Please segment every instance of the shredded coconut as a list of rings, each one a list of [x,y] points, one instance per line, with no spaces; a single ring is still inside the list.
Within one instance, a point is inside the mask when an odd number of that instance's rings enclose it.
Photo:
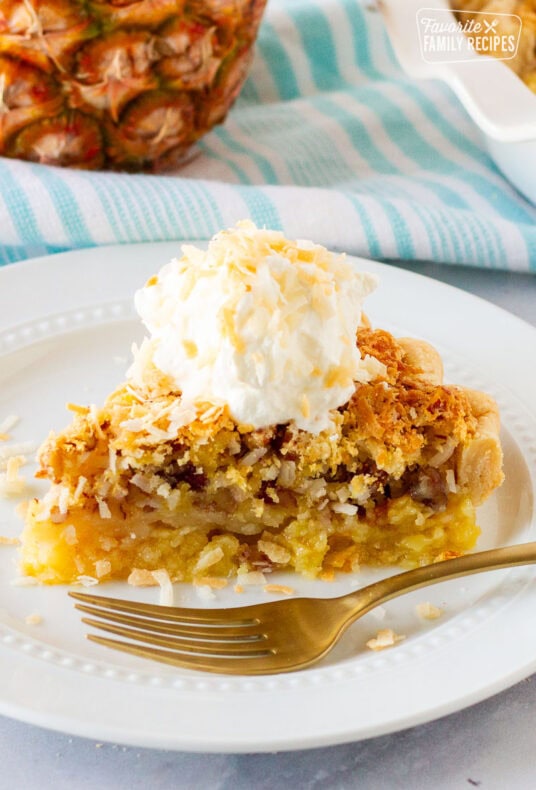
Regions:
[[[24,618],[26,624],[31,625],[36,625],[40,624],[43,620],[42,616],[37,613],[33,613],[28,615]]]
[[[89,587],[97,585],[99,582],[97,578],[87,575],[82,574],[77,577],[77,582],[85,587]]]
[[[254,466],[267,452],[267,448],[263,447],[259,447],[252,450],[245,455],[240,459],[240,464],[247,466]]]
[[[296,463],[293,461],[285,460],[281,462],[281,466],[278,475],[277,481],[279,486],[286,487],[290,487],[294,483],[296,475]]]
[[[99,580],[103,577],[111,573],[112,568],[110,560],[99,560],[95,562],[95,571],[96,575]]]
[[[11,537],[3,536],[0,535],[0,545],[5,545],[9,546],[18,545],[20,544],[20,539],[15,537],[15,538]]]
[[[208,586],[213,589],[221,589],[225,588],[228,584],[227,580],[223,578],[217,577],[199,577],[194,580],[194,584],[197,586]]]
[[[159,569],[151,572],[153,576],[160,587],[160,593],[159,604],[163,606],[173,606],[174,602],[174,595],[173,586],[168,571],[165,569]]]
[[[18,473],[20,469],[25,463],[27,459],[23,456],[11,456],[7,461],[5,473],[0,473],[0,497],[20,496],[26,489],[27,483],[24,477]]]
[[[26,587],[35,586],[38,584],[38,580],[33,577],[16,577],[10,581],[10,586],[19,587]]]
[[[257,571],[251,571],[244,573],[238,573],[237,578],[239,584],[244,586],[255,585],[262,585],[266,583],[266,578],[263,572]]]
[[[68,507],[70,496],[70,489],[66,486],[60,486],[58,493],[58,499],[57,501],[58,509],[61,515],[66,515],[68,511]]]
[[[13,415],[9,415],[0,422],[0,435],[4,436],[8,436],[10,431],[17,425],[20,420],[18,416]]]
[[[100,422],[98,416],[98,409],[95,403],[89,406],[89,414],[94,425],[96,434],[99,438],[104,439],[105,437],[101,427]]]
[[[77,483],[73,496],[74,501],[78,501],[82,495],[85,489],[87,482],[86,477],[80,476]]]
[[[62,538],[63,536],[64,542],[68,545],[75,545],[78,543],[78,539],[76,529],[74,525],[70,524],[65,527],[62,533]]]
[[[15,456],[25,456],[34,453],[37,448],[35,442],[18,442],[0,446],[0,464]],[[1,468],[5,468],[2,464]]]
[[[268,593],[274,593],[278,594],[291,595],[295,593],[294,588],[285,585],[277,584],[268,584],[264,586],[264,591]]]
[[[398,635],[391,629],[383,629],[378,631],[376,637],[369,640],[366,644],[367,647],[372,650],[377,651],[391,647],[405,639],[405,635]]]
[[[448,489],[450,493],[457,493],[458,488],[457,487],[454,470],[449,468],[446,473],[446,481]]]
[[[131,571],[127,581],[129,585],[140,587],[147,586],[160,586],[160,596],[159,603],[163,606],[173,606],[174,599],[173,586],[167,569],[150,570],[136,568]]]
[[[156,586],[158,583],[151,570],[134,568],[131,572],[127,580],[127,584],[134,586]]]
[[[110,509],[106,501],[105,501],[99,497],[95,497],[98,504],[99,514],[101,519],[110,519],[112,516]]]
[[[206,550],[202,553],[193,570],[194,575],[205,570],[220,561],[224,556],[224,552],[220,546],[217,546]]]
[[[357,514],[357,506],[347,503],[336,503],[332,505],[332,510],[337,513],[351,516]]]
[[[423,619],[430,620],[434,620],[439,618],[443,614],[443,610],[441,608],[437,607],[429,602],[419,603],[416,607],[416,612],[419,617]]]
[[[196,593],[199,598],[203,600],[212,600],[216,598],[216,596],[211,587],[207,585],[197,585],[196,588]]]
[[[286,549],[278,544],[271,541],[259,540],[257,545],[258,545],[259,550],[265,554],[271,562],[283,565],[287,564],[291,558],[290,552]]]

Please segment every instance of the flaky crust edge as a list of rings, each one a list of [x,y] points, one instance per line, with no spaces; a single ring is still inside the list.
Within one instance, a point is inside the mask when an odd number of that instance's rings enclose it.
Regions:
[[[456,471],[458,484],[467,491],[474,505],[481,505],[487,498],[504,481],[503,466],[503,454],[499,436],[500,432],[500,418],[498,406],[492,397],[482,392],[462,387],[466,395],[477,423],[475,435],[471,439],[461,450],[458,457]],[[405,353],[405,361],[422,369],[421,378],[433,384],[443,384],[443,366],[441,357],[435,348],[425,341],[408,337],[397,339]]]
[[[499,437],[500,427],[500,418],[497,404],[491,396],[476,390],[464,389],[469,400],[473,413],[477,420],[477,429],[474,437],[462,450],[458,459],[457,472],[458,483],[468,491],[474,504],[479,505],[504,481],[503,466],[503,453]]]

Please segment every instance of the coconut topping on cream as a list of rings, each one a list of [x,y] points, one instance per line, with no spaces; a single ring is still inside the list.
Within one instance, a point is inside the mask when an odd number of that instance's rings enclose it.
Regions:
[[[226,406],[236,422],[257,428],[294,421],[298,428],[317,433],[331,426],[330,412],[348,401],[355,389],[355,382],[367,382],[383,372],[385,367],[372,357],[362,358],[355,341],[363,300],[378,284],[374,275],[358,271],[348,260],[308,241],[289,241],[280,232],[258,229],[249,221],[214,236],[206,251],[184,245],[182,258],[172,260],[135,295],[136,307],[150,334],[136,350],[129,377],[133,386],[181,391],[185,419],[192,419],[202,403]]]

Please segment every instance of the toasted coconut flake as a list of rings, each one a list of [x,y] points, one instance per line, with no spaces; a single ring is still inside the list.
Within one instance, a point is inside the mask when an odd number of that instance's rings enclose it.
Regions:
[[[110,573],[112,569],[111,562],[108,560],[99,560],[95,562],[95,571],[96,575],[99,580]]]
[[[339,513],[345,515],[354,516],[357,512],[357,506],[352,504],[346,503],[334,503],[332,507],[333,512]]]
[[[11,456],[7,461],[5,473],[0,474],[0,497],[20,496],[26,489],[27,483],[24,477],[18,473],[20,469],[25,463],[27,459],[23,456]]]
[[[453,493],[457,493],[458,489],[455,477],[455,473],[453,469],[448,469],[446,473],[446,481],[449,492]]]
[[[235,584],[233,590],[234,588],[234,592],[240,594],[244,592],[244,587],[240,584]]]
[[[159,569],[151,572],[153,576],[160,587],[160,593],[159,604],[162,606],[173,606],[174,602],[174,595],[173,586],[168,571],[165,569]]]
[[[197,585],[196,588],[196,593],[199,598],[203,600],[212,600],[216,598],[216,596],[210,586],[206,585]]]
[[[107,502],[99,497],[95,497],[98,505],[99,513],[101,519],[109,519],[113,516]]]
[[[99,582],[97,578],[88,575],[82,574],[77,577],[77,582],[85,587],[89,587],[93,586],[98,585]]]
[[[6,440],[9,436],[9,432],[17,425],[20,420],[18,416],[13,415],[9,415],[0,422],[0,435],[4,438],[1,440]]]
[[[224,557],[224,552],[220,546],[216,546],[216,547],[205,549],[201,554],[193,570],[194,575],[199,573],[214,565]]]
[[[290,487],[294,483],[296,475],[296,463],[293,461],[285,460],[282,461],[277,480],[278,484],[283,487]]]
[[[225,578],[204,576],[194,579],[194,585],[199,586],[208,586],[213,589],[223,589],[228,585],[228,581]]]
[[[5,462],[9,459],[15,456],[25,456],[34,453],[36,449],[36,444],[33,442],[19,442],[0,446],[0,463]],[[6,468],[3,464],[0,468]]]
[[[71,524],[65,527],[62,534],[64,541],[67,545],[76,545],[78,542],[76,527]]]
[[[415,607],[417,615],[421,618],[427,620],[433,620],[437,619],[442,616],[443,612],[441,608],[437,607],[429,602],[422,602]]]
[[[12,546],[16,545],[20,545],[20,539],[16,537],[12,537],[2,536],[0,534],[0,545]]]
[[[138,401],[138,403],[143,403],[143,399],[130,384],[126,384],[126,390],[134,399]]]
[[[457,445],[456,439],[449,437],[441,448],[430,458],[428,463],[432,466],[437,468],[443,465],[452,455]]]
[[[57,506],[59,511],[62,516],[66,515],[68,511],[68,507],[70,496],[70,489],[66,486],[60,485],[58,489],[58,493]]]
[[[24,618],[25,623],[28,625],[36,625],[40,624],[43,620],[42,616],[38,613],[31,613]]]
[[[393,646],[399,642],[405,639],[405,635],[398,635],[391,629],[380,629],[375,638],[370,639],[366,644],[368,648],[375,651],[379,651]]]
[[[309,400],[306,394],[303,394],[300,405],[300,409],[302,416],[306,419],[310,418],[310,413],[311,409]]]
[[[201,409],[199,411],[198,417],[200,421],[204,423],[213,422],[224,412],[223,406],[212,405],[207,408]]]
[[[259,540],[257,545],[258,545],[259,550],[265,554],[271,562],[278,564],[285,565],[290,561],[291,555],[288,550],[278,544],[271,541],[263,540]]]
[[[151,570],[134,568],[131,572],[127,580],[128,584],[136,587],[151,586],[157,586],[158,582],[154,576]]]
[[[80,499],[85,489],[87,482],[87,478],[83,476],[80,476],[73,494],[73,499],[75,502]]]
[[[264,574],[260,571],[251,571],[244,573],[238,573],[237,578],[239,584],[244,586],[257,585],[262,585],[266,583],[266,578]]]
[[[16,577],[10,581],[10,586],[19,587],[27,587],[36,586],[39,584],[38,580],[34,577],[29,577],[23,576],[25,577]]]
[[[89,407],[80,405],[70,402],[66,404],[66,408],[70,411],[76,414],[83,415],[87,415],[90,411]]]
[[[145,493],[151,493],[153,489],[151,484],[151,480],[149,476],[139,472],[134,475],[130,478],[130,483],[141,489]]]
[[[264,447],[260,447],[252,450],[245,455],[240,459],[240,464],[246,466],[254,466],[267,452],[268,448]]]
[[[91,404],[89,408],[89,414],[94,425],[96,434],[98,438],[105,439],[105,436],[100,423],[99,417],[99,413],[96,404]]]
[[[282,594],[287,595],[292,595],[295,593],[295,589],[289,586],[284,585],[280,584],[268,584],[264,586],[264,591],[268,593]]]
[[[143,430],[145,426],[143,419],[139,418],[131,418],[133,419],[128,419],[121,422],[119,427],[127,431],[137,433]]]

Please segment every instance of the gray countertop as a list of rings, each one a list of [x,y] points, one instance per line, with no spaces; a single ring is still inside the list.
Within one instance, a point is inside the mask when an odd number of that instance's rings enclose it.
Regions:
[[[0,788],[31,790],[53,787],[57,790],[93,790],[98,787],[134,790],[149,787],[155,790],[178,788],[212,790],[257,790],[276,788],[319,788],[388,790],[394,788],[435,790],[480,787],[486,790],[528,790],[536,785],[535,755],[536,751],[536,675],[493,698],[434,722],[397,733],[357,743],[291,753],[239,755],[203,755],[134,748],[71,737],[0,717]],[[404,268],[436,278],[479,295],[536,325],[536,276],[424,264],[404,264]]]

